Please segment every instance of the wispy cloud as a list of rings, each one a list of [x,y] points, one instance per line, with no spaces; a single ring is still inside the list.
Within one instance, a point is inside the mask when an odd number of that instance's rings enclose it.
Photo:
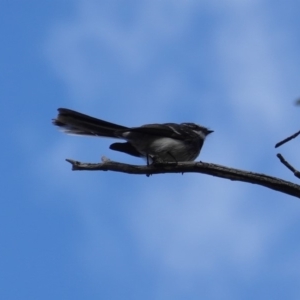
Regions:
[[[275,38],[272,32],[273,20],[263,1],[226,1],[226,5],[221,1],[154,1],[109,2],[79,1],[75,14],[68,21],[64,20],[54,25],[46,42],[47,54],[50,64],[55,72],[63,81],[73,98],[70,103],[83,107],[90,106],[115,113],[114,117],[140,124],[154,121],[153,116],[162,121],[167,118],[195,117],[199,115],[211,126],[218,129],[204,147],[203,157],[238,167],[265,166],[274,171],[273,160],[264,161],[265,157],[270,155],[260,149],[260,142],[267,140],[271,147],[279,132],[291,126],[283,121],[288,119],[285,79],[282,69],[282,62],[278,62],[279,55],[274,48]],[[153,264],[167,277],[171,275],[177,278],[224,272],[230,267],[245,275],[256,276],[272,244],[280,238],[289,221],[290,212],[275,210],[262,215],[251,214],[245,198],[259,206],[257,199],[263,197],[257,188],[252,193],[247,185],[231,184],[223,180],[186,175],[182,177],[167,176],[157,179],[151,178],[146,182],[137,179],[127,182],[128,192],[133,194],[129,213],[120,214],[125,225],[124,234],[131,236],[132,246],[146,264]],[[103,230],[103,223],[95,221],[95,207],[85,198],[79,211],[88,232],[84,245],[79,247],[87,257],[95,257],[102,241],[97,236],[99,229],[108,239],[112,223]],[[210,37],[204,36],[198,39],[196,27],[203,34],[201,26],[195,21],[202,16],[200,8],[208,11],[215,21],[209,28]],[[103,186],[102,195],[111,198],[111,189],[121,177],[116,177],[109,186]],[[272,221],[278,213],[286,222],[275,227]],[[119,253],[118,242],[112,238],[112,248]],[[98,269],[95,259],[90,259],[90,267]],[[99,104],[99,98],[116,99]],[[199,86],[202,77],[208,86]],[[208,62],[198,58],[202,55],[208,58]],[[270,192],[270,199],[276,197],[274,192]],[[171,50],[178,47],[178,52]],[[195,38],[196,47],[192,42]]]

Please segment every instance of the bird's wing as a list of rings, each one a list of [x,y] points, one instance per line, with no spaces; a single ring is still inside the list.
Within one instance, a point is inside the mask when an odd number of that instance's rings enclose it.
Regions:
[[[187,131],[183,129],[182,129],[179,124],[173,123],[166,123],[162,124],[149,124],[138,127],[128,128],[123,130],[119,130],[116,132],[121,133],[130,132],[134,133],[138,133],[156,136],[167,137],[180,140],[186,139],[185,135],[183,134]],[[189,135],[194,133],[189,131]]]

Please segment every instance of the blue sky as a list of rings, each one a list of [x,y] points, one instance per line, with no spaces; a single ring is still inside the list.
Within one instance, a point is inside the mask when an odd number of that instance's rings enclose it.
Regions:
[[[103,154],[113,160],[144,165],[142,160],[109,150],[110,140],[65,136],[50,124],[58,107],[66,107],[110,121],[130,126],[159,122],[196,122],[216,131],[207,139],[201,153],[201,160],[279,177],[298,182],[278,161],[274,147],[276,142],[299,130],[299,108],[293,104],[300,94],[299,75],[300,55],[299,12],[300,4],[295,1],[194,0],[84,1],[13,1],[0,1],[0,29],[2,40],[0,51],[0,89],[2,120],[2,177],[0,223],[0,299],[274,299],[299,299],[300,293],[300,203],[298,199],[257,186],[196,174],[169,174],[147,177],[108,172],[72,172],[65,158],[97,163]],[[297,168],[300,142],[299,138],[278,149]]]

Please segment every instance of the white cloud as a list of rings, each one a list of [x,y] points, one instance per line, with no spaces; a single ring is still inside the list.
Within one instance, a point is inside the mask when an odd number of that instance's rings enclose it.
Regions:
[[[202,112],[202,108],[212,106],[206,119],[219,128],[203,148],[203,156],[212,161],[243,168],[256,168],[274,163],[271,159],[264,163],[267,150],[261,151],[260,141],[275,139],[280,127],[288,127],[283,120],[289,120],[286,108],[284,79],[270,32],[270,17],[260,1],[226,1],[226,5],[219,1],[209,2],[203,1],[201,5],[211,11],[224,9],[224,16],[214,25],[215,41],[209,50],[220,72],[216,76],[221,88],[217,86],[209,93],[194,86],[192,92],[185,76],[189,66],[182,73],[158,59],[159,54],[171,42],[189,33],[193,14],[199,7],[196,1],[142,1],[131,5],[128,19],[122,13],[115,2],[98,4],[93,1],[80,1],[73,20],[55,25],[47,41],[47,54],[54,70],[67,86],[76,104],[97,106],[103,110],[112,104],[114,113],[139,124],[155,115],[158,119],[172,115],[171,109],[178,104],[173,102],[176,96],[181,97],[191,113]],[[252,192],[253,186],[236,184],[199,175],[179,177],[180,175],[152,178],[140,185],[130,182],[128,188],[135,189],[130,208],[132,212],[126,220],[126,230],[134,235],[133,246],[147,263],[156,264],[165,275],[174,274],[179,277],[224,271],[229,265],[244,274],[256,275],[274,240],[279,240],[289,222],[290,212],[274,211],[259,216],[249,213],[245,199],[261,198],[260,191]],[[99,241],[97,234],[98,230],[109,236],[110,227],[103,229],[103,223],[95,221],[93,205],[83,203],[82,216],[89,236],[81,249],[86,252],[86,257],[94,257]],[[107,85],[112,94],[126,81],[127,75],[138,82],[135,90],[114,103],[99,104],[99,99]],[[189,97],[198,93],[208,94],[207,99],[189,102]],[[277,227],[268,225],[279,214],[285,222]],[[112,181],[110,187],[104,186],[102,192],[107,195],[116,182]],[[274,193],[270,192],[270,203],[277,199]],[[63,144],[61,149],[57,149],[52,153],[66,152]],[[154,63],[160,73],[151,73]],[[119,243],[112,238],[112,249]],[[120,83],[113,80],[116,75]],[[210,71],[208,67],[200,72]],[[219,111],[220,107],[227,111]],[[216,121],[215,115],[220,116]],[[269,170],[277,168],[271,166]]]
[[[135,232],[142,252],[148,259],[157,264],[167,272],[179,272],[196,273],[204,271],[213,273],[223,268],[228,261],[236,267],[242,264],[254,268],[261,260],[275,228],[267,228],[268,219],[263,220],[249,215],[243,207],[242,200],[247,192],[246,186],[238,189],[226,181],[213,179],[208,179],[198,175],[188,176],[188,179],[182,179],[186,183],[177,188],[170,189],[170,186],[153,191],[151,186],[139,197],[146,200],[137,207],[130,219],[132,224],[131,229]],[[173,178],[174,182],[178,182],[178,178]]]
[[[244,10],[239,11],[237,15],[231,14],[227,18],[225,23],[219,28],[217,44],[220,62],[222,66],[222,70],[221,75],[227,86],[227,93],[226,97],[231,101],[232,109],[235,110],[235,117],[244,130],[252,130],[257,132],[261,129],[272,131],[276,131],[281,126],[285,126],[284,122],[287,118],[287,111],[288,105],[286,97],[286,75],[283,71],[282,67],[282,63],[278,58],[281,51],[280,47],[275,48],[277,36],[273,32],[273,26],[270,16],[263,6],[263,2],[256,3],[254,2]],[[289,100],[291,105],[292,99]]]
[[[181,2],[175,3],[170,7],[166,1],[143,1],[138,4],[130,6],[113,1],[108,5],[94,1],[79,1],[75,17],[68,21],[57,22],[52,28],[45,47],[47,56],[56,73],[66,84],[75,100],[79,98],[95,102],[107,84],[113,84],[113,76],[135,76],[148,70],[153,63],[157,63],[158,55],[164,45],[182,35],[188,23],[189,9],[186,13],[184,9],[190,6]]]

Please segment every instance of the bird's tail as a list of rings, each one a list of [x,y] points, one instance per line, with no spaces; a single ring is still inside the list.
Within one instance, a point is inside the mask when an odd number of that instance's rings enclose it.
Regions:
[[[112,137],[119,137],[115,135],[115,131],[127,129],[126,127],[105,121],[68,109],[64,108],[59,108],[58,111],[59,112],[57,118],[52,120],[53,124],[61,128],[65,133],[79,135],[95,136]]]

